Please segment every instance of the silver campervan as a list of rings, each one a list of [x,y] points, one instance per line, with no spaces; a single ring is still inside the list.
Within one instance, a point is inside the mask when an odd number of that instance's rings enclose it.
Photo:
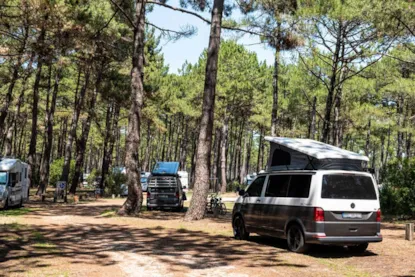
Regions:
[[[24,202],[28,200],[29,191],[28,170],[28,165],[18,159],[4,158],[0,160],[0,208],[6,208],[10,206],[22,206]]]
[[[265,137],[271,142],[271,153],[267,172],[259,175],[246,190],[241,191],[233,210],[233,227],[235,238],[240,239],[247,239],[250,233],[257,233],[263,235],[286,238],[289,250],[295,252],[305,252],[310,244],[324,244],[347,245],[350,250],[357,252],[365,251],[369,243],[382,241],[382,236],[380,232],[380,223],[381,219],[378,188],[372,175],[364,170],[367,157],[315,141],[309,140]]]

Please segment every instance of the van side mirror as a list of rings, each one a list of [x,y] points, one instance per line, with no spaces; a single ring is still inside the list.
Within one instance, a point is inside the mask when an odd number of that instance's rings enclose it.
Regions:
[[[239,196],[245,196],[245,192],[246,194],[245,190],[241,189],[243,190],[239,190]]]

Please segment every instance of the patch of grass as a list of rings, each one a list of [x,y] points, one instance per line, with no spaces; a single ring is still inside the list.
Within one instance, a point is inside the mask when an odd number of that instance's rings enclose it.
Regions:
[[[0,216],[20,216],[25,215],[31,212],[38,210],[39,209],[31,208],[12,208],[14,209],[1,210],[0,212]]]
[[[113,217],[117,216],[117,210],[115,209],[106,209],[108,210],[104,210],[100,215],[103,217]]]
[[[52,243],[47,242],[39,243],[41,242],[32,244],[32,246],[36,248],[48,250],[52,250],[56,249],[56,245]]]
[[[334,271],[342,273],[344,276],[351,277],[359,276],[360,277],[368,277],[372,276],[371,274],[367,272],[361,271],[354,267],[349,265],[339,264],[330,260],[331,259],[318,259],[319,262],[327,266]]]
[[[14,222],[13,223],[5,224],[3,226],[4,228],[12,230],[17,230],[15,231],[23,229],[24,225]]]

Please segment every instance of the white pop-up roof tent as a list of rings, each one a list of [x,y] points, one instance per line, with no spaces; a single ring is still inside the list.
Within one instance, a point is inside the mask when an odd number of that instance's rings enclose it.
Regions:
[[[277,137],[272,137],[266,136],[265,140],[269,141],[271,145],[270,149],[270,153],[267,170],[306,170],[329,169],[346,170],[361,171],[365,170],[367,162],[369,161],[368,157],[327,144],[313,140],[307,139],[300,139]]]

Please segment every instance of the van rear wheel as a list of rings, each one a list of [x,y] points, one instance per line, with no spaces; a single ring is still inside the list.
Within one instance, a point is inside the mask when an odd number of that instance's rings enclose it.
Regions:
[[[245,226],[244,221],[241,216],[236,216],[234,219],[233,223],[233,227],[234,235],[235,239],[242,240],[248,240],[249,238],[249,234],[246,230]]]
[[[303,253],[307,251],[308,250],[308,246],[305,242],[304,236],[302,231],[300,227],[298,225],[294,224],[294,225],[289,226],[287,233],[287,243],[289,251],[291,251],[297,253]]]
[[[352,246],[348,246],[348,248],[351,252],[356,253],[364,253],[368,247],[368,243],[365,243],[361,244]]]

